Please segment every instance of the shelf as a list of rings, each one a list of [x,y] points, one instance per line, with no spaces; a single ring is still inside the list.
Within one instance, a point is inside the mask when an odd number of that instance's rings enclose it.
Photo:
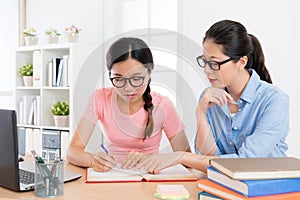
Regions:
[[[78,45],[79,44],[51,44],[43,46],[38,45],[34,46],[28,46],[18,47],[16,50],[15,85],[16,85],[14,94],[15,98],[15,105],[18,115],[18,129],[22,129],[26,136],[23,142],[27,142],[27,153],[31,149],[36,149],[37,152],[41,153],[44,149],[42,143],[42,135],[46,132],[50,130],[63,134],[61,141],[62,148],[60,148],[62,157],[65,157],[66,152],[66,148],[69,143],[72,134],[74,130],[73,119],[73,100],[70,98],[73,96],[74,86],[71,79],[75,76],[71,73],[76,73],[79,67],[75,64],[80,63],[78,57],[82,58],[82,56],[76,54],[82,54]],[[58,127],[54,125],[53,115],[50,111],[53,103],[57,101],[69,102],[70,108],[70,112],[68,122],[68,127]],[[32,87],[26,87],[24,86],[22,77],[18,75],[18,69],[26,63],[32,63],[34,70],[33,75],[34,81]],[[60,59],[61,65],[56,67],[56,71],[52,71],[49,67],[56,59]],[[57,78],[59,74],[59,70],[61,70],[61,78],[60,86],[52,86],[53,82],[58,83]],[[51,73],[50,72],[56,73],[55,78],[49,78]],[[67,73],[63,74],[65,69]]]

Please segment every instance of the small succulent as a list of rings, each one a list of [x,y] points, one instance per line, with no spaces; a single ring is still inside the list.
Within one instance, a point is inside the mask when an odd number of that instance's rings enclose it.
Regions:
[[[56,102],[52,105],[51,110],[50,110],[53,115],[62,115],[64,116],[69,115],[69,106],[68,102],[62,102],[58,101]]]
[[[24,65],[19,69],[19,75],[24,76],[33,76],[33,65],[30,63],[28,63]]]
[[[50,28],[44,32],[46,33],[44,34],[51,36],[60,36],[61,35],[56,29]]]

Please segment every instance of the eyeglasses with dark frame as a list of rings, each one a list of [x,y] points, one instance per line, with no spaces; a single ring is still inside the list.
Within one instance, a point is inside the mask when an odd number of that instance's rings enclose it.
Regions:
[[[141,76],[135,76],[128,78],[120,77],[116,77],[110,78],[111,81],[114,87],[119,88],[121,88],[125,86],[127,81],[128,81],[131,86],[134,87],[139,87],[144,84],[144,81],[145,77]]]
[[[234,59],[232,58],[230,58],[225,60],[221,62],[213,61],[211,60],[209,61],[205,59],[204,55],[203,55],[196,57],[197,62],[200,67],[205,68],[208,63],[209,68],[215,71],[219,71],[220,70],[220,66]]]

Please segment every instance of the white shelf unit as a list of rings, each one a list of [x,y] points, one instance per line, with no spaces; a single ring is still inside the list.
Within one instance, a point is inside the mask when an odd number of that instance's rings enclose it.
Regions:
[[[74,107],[73,102],[74,80],[79,69],[79,63],[78,59],[82,58],[82,56],[77,56],[81,50],[78,44],[50,44],[52,45],[38,46],[29,46],[19,47],[16,51],[16,79],[15,83],[16,85],[14,93],[15,99],[15,108],[18,114],[18,128],[23,128],[30,131],[30,129],[34,130],[40,133],[39,135],[28,136],[26,130],[26,147],[25,154],[30,154],[30,148],[36,148],[37,153],[42,153],[41,150],[43,149],[42,142],[42,133],[46,130],[50,130],[68,133],[67,136],[61,136],[61,156],[65,158],[65,151],[74,130],[73,117],[73,109]],[[49,86],[48,79],[48,63],[51,62],[53,57],[61,57],[64,55],[68,55],[69,59],[68,64],[68,86],[60,87]],[[39,123],[34,125],[26,123],[20,123],[20,102],[24,96],[29,96],[31,95],[40,96]],[[39,86],[24,87],[22,77],[18,75],[19,68],[25,64],[29,63],[33,63],[33,53],[38,50],[40,54],[39,68],[38,71],[40,75],[40,84],[35,84]],[[56,101],[66,101],[69,103],[70,111],[68,123],[67,127],[55,127],[54,122],[53,115],[50,111],[52,104]]]

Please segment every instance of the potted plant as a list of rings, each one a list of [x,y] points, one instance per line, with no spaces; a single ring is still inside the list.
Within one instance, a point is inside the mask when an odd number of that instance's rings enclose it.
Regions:
[[[24,84],[24,86],[32,86],[33,84],[33,65],[30,63],[28,63],[26,64],[21,67],[20,67],[19,71],[19,75],[22,76]]]
[[[66,102],[56,101],[52,106],[50,111],[54,116],[54,120],[55,126],[63,127],[67,126],[68,119],[69,113],[69,106],[68,102]]]
[[[78,27],[74,25],[70,25],[72,26],[65,28],[65,31],[68,43],[69,42],[78,42],[79,32],[80,34],[81,28]]]
[[[38,41],[38,39],[36,31],[34,28],[27,28],[29,29],[25,29],[24,28],[23,33],[25,37],[25,43],[27,46],[30,45],[37,45]]]
[[[47,40],[49,44],[58,43],[59,37],[61,34],[55,29],[51,28],[45,31],[45,32],[47,39]]]

